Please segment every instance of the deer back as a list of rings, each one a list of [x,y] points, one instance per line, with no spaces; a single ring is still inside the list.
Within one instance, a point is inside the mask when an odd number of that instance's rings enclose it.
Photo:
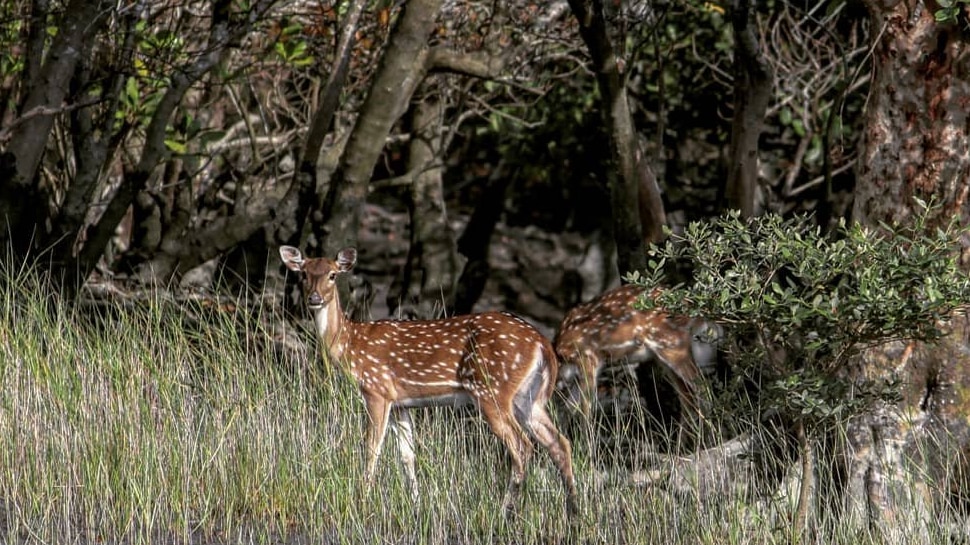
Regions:
[[[524,320],[507,313],[489,312],[437,320],[407,321],[384,320],[353,324],[346,351],[346,357],[362,388],[375,391],[390,400],[400,400],[442,397],[463,391],[474,398],[499,395],[506,384],[518,385],[524,382],[541,362],[555,370],[556,358],[549,342]]]

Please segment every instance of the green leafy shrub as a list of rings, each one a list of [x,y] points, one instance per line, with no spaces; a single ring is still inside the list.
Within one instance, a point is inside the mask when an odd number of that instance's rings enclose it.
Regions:
[[[931,227],[927,220],[935,215],[932,207],[918,200],[918,212],[909,225],[882,225],[877,229],[841,222],[832,237],[824,235],[806,215],[786,220],[774,214],[747,220],[735,212],[708,222],[692,222],[682,235],[671,235],[663,246],[653,247],[646,275],[633,274],[631,279],[651,289],[662,284],[668,264],[690,268],[692,282],[661,291],[657,298],[641,298],[644,308],[659,306],[672,313],[704,317],[722,324],[728,333],[724,342],[737,388],[727,390],[748,393],[754,384],[755,396],[733,397],[743,402],[728,409],[756,407],[755,414],[732,414],[730,421],[758,421],[768,415],[780,416],[797,438],[801,462],[801,481],[793,528],[797,535],[805,535],[814,481],[815,451],[828,430],[841,429],[850,417],[900,398],[898,377],[876,378],[851,368],[855,357],[868,347],[896,340],[933,342],[945,335],[947,318],[970,302],[970,278],[956,263],[958,238],[967,233],[953,221],[942,227]]]
[[[825,236],[806,215],[787,219],[772,214],[745,221],[735,212],[708,222],[692,222],[682,235],[671,235],[664,245],[652,248],[650,265],[644,275],[632,274],[631,279],[649,288],[662,284],[668,264],[679,263],[691,269],[691,282],[663,290],[657,299],[644,298],[643,306],[661,306],[672,313],[707,317],[727,327],[729,341],[725,344],[736,375],[761,384],[760,404],[806,424],[823,424],[855,414],[874,399],[892,398],[897,389],[891,384],[866,383],[844,372],[854,356],[868,347],[894,340],[936,341],[945,333],[947,317],[970,300],[970,280],[957,264],[956,239],[965,232],[954,223],[933,229],[926,224],[932,208],[920,201],[920,211],[909,225],[882,226],[877,229],[842,222],[833,237]]]

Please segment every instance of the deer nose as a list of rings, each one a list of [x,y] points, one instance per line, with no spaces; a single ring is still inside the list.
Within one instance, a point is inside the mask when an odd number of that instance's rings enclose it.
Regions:
[[[307,301],[310,306],[319,306],[323,304],[323,298],[317,293],[311,293],[308,298]]]

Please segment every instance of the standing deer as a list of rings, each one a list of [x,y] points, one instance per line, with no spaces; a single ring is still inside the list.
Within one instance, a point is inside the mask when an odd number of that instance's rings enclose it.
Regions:
[[[533,449],[533,439],[547,449],[560,474],[566,490],[566,505],[570,513],[576,509],[576,493],[569,441],[559,433],[545,407],[554,390],[559,364],[551,343],[527,322],[508,313],[491,312],[427,321],[392,321],[356,322],[345,317],[337,294],[337,275],[351,271],[358,257],[355,248],[342,249],[333,260],[325,258],[304,259],[299,249],[282,245],[279,250],[284,266],[303,275],[306,303],[311,311],[320,340],[333,361],[339,361],[356,382],[364,399],[368,415],[366,480],[371,483],[389,422],[393,424],[412,497],[417,497],[411,418],[408,411],[410,407],[455,406],[471,403],[477,406],[493,433],[505,444],[512,460],[512,472],[503,506],[510,511],[511,501],[519,493]]]
[[[578,375],[578,393],[573,389],[572,401],[578,403],[581,411],[588,416],[595,395],[598,375],[603,367],[625,361],[634,365],[657,359],[665,375],[677,392],[683,408],[700,417],[702,368],[710,370],[716,362],[717,344],[721,336],[720,326],[705,320],[683,316],[672,316],[660,310],[641,310],[634,308],[634,304],[644,291],[641,286],[625,285],[609,291],[586,303],[578,305],[568,312],[561,323],[554,342],[556,350],[563,362],[562,381],[567,382]]]

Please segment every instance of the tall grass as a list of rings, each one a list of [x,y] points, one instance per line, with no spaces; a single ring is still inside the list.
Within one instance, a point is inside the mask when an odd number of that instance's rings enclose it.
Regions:
[[[47,293],[38,281],[25,277],[2,282],[0,292],[0,543],[581,543],[788,543],[784,508],[763,510],[733,499],[714,503],[669,494],[663,486],[635,487],[628,478],[628,455],[610,455],[594,448],[595,438],[580,432],[574,436],[574,457],[583,513],[577,520],[565,519],[563,491],[549,459],[538,453],[517,515],[507,519],[501,509],[508,471],[505,453],[481,421],[460,410],[418,410],[415,415],[420,500],[411,502],[390,436],[373,486],[367,487],[362,479],[364,411],[352,384],[337,373],[322,373],[319,359],[300,352],[277,350],[272,326],[279,318],[244,309],[220,310],[191,303],[176,304],[162,299],[138,303],[111,302],[98,312],[75,310]],[[840,537],[837,526],[824,531],[825,542],[855,543],[858,535]]]

